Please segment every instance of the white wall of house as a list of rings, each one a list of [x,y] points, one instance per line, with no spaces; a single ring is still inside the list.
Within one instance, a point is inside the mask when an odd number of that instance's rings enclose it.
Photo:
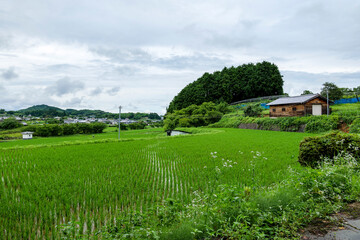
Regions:
[[[33,135],[33,133],[22,133],[23,135],[23,140],[25,140],[32,139]]]
[[[322,115],[322,105],[312,105],[312,115],[317,116]]]

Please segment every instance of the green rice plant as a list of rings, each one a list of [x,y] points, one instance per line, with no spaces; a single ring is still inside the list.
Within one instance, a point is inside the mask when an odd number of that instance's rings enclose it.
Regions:
[[[48,238],[58,239],[61,235],[60,229],[55,227],[72,222],[77,224],[78,233],[92,237],[104,226],[114,223],[114,215],[131,211],[145,212],[171,198],[178,203],[185,204],[191,203],[194,197],[194,192],[209,193],[213,187],[209,181],[212,175],[205,166],[209,166],[209,152],[218,152],[214,163],[218,166],[231,163],[228,160],[238,163],[232,165],[231,170],[223,169],[221,176],[217,181],[218,185],[228,184],[251,189],[251,191],[282,181],[287,175],[289,166],[298,167],[296,160],[298,153],[298,145],[302,138],[312,134],[245,130],[239,129],[189,129],[189,131],[200,133],[184,136],[168,137],[161,131],[153,129],[123,132],[124,140],[116,140],[117,133],[111,132],[97,135],[50,138],[44,138],[6,143],[8,147],[0,149],[0,230],[5,239],[37,239]]]

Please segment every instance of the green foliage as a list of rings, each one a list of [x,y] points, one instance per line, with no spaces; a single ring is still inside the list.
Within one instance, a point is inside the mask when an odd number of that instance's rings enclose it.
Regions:
[[[159,213],[155,213],[153,207],[146,211],[130,212],[124,212],[116,219],[116,223],[107,227],[99,234],[106,239],[124,238],[133,239],[296,239],[300,237],[298,232],[302,227],[315,219],[322,218],[329,214],[336,212],[343,207],[345,203],[356,199],[360,192],[358,186],[358,178],[357,166],[339,164],[341,165],[326,165],[319,169],[301,169],[297,171],[289,169],[291,176],[280,183],[267,188],[261,188],[257,189],[246,186],[230,185],[225,184],[216,186],[213,192],[209,193],[195,192],[191,203],[186,205],[180,203],[166,204],[155,207]]]
[[[335,115],[339,117],[339,120],[349,125],[355,120],[355,119],[360,118],[360,102],[356,103],[348,104],[338,104],[334,105],[331,107],[332,111],[331,115]]]
[[[58,116],[61,117],[66,115],[65,111],[59,108],[50,106],[44,104],[42,105],[37,105],[24,109],[17,111],[17,113],[24,115],[30,115],[38,117],[54,117]]]
[[[328,90],[328,95],[330,100],[338,100],[342,98],[343,94],[343,93],[340,88],[335,85],[334,83],[326,82],[325,82],[321,90],[321,95],[326,98],[327,96],[327,92]]]
[[[351,155],[355,160],[360,161],[360,136],[356,135],[349,134],[345,134],[338,132],[334,132],[323,136],[308,137],[303,140],[300,144],[299,161],[301,165],[313,167],[317,167],[326,159],[332,159],[339,156],[344,157],[345,161],[347,158],[343,155]]]
[[[212,102],[205,102],[198,106],[194,104],[180,110],[174,111],[174,113],[170,113],[166,115],[164,122],[164,127],[165,131],[174,129],[177,127],[196,127],[208,125],[216,122],[220,120],[224,113],[229,113],[231,110],[227,103],[221,103],[216,105]]]
[[[45,137],[54,136],[71,135],[76,134],[89,134],[102,133],[103,131],[107,126],[106,124],[97,122],[89,124],[85,123],[67,124],[60,125],[56,124],[34,125],[23,128],[24,131],[30,131],[34,132],[34,135],[37,136]]]
[[[167,113],[172,113],[176,110],[182,109],[194,104],[199,105],[205,102],[216,102],[214,103],[224,102],[229,103],[251,98],[257,97],[283,94],[283,82],[282,77],[276,65],[265,61],[264,62],[255,64],[246,64],[236,67],[225,68],[221,71],[218,71],[211,74],[207,73],[192,83],[183,88],[178,95],[174,97],[167,110]]]
[[[238,128],[240,124],[249,124],[249,129],[270,130],[275,130],[296,132],[297,131],[303,131],[311,133],[316,133],[329,131],[337,129],[339,121],[339,116],[320,116],[298,117],[267,118],[244,117],[235,113],[226,115],[218,122],[208,126],[216,128],[223,127]]]
[[[147,124],[144,122],[135,122],[137,123],[132,123],[127,125],[127,128],[132,130],[139,129],[145,129],[145,128]]]
[[[302,94],[301,95],[313,94],[314,93],[309,90],[304,90]]]
[[[250,105],[247,105],[244,109],[244,116],[247,117],[258,117],[260,116],[262,112],[262,107],[261,109],[260,104],[252,105],[248,104]]]
[[[46,123],[49,124],[61,124],[65,122],[63,120],[59,120],[50,118],[48,119],[46,119]]]
[[[4,130],[10,129],[14,129],[22,126],[22,124],[18,122],[18,121],[13,118],[6,118],[8,119],[4,119],[1,123],[0,121],[0,129],[6,129]]]
[[[354,120],[350,127],[349,132],[352,133],[360,133],[360,118],[356,118],[358,119]]]

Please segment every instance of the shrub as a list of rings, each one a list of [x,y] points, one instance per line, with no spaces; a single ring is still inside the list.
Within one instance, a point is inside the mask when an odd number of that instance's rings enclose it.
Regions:
[[[223,114],[221,112],[217,111],[211,111],[207,112],[204,116],[204,118],[206,125],[217,122],[221,119]]]
[[[165,131],[172,130],[177,127],[196,127],[203,126],[217,122],[222,118],[223,114],[231,112],[231,108],[225,103],[221,103],[217,105],[211,102],[205,102],[198,106],[194,104],[180,110],[177,110],[172,113],[168,113],[165,117],[164,123],[164,127]]]
[[[244,115],[248,117],[259,117],[261,115],[262,111],[262,109],[259,104],[255,104],[257,105],[249,105],[244,108]]]
[[[62,125],[63,130],[63,134],[66,135],[71,135],[76,134],[78,130],[77,129],[75,124],[64,124],[66,125]]]
[[[339,116],[320,116],[298,117],[294,117],[270,118],[265,118],[243,117],[236,114],[227,114],[218,122],[208,126],[211,127],[224,127],[237,128],[241,124],[257,124],[255,129],[266,130],[275,130],[275,129],[283,131],[299,131],[301,127],[306,125],[305,132],[316,133],[329,131],[338,129]]]
[[[17,128],[22,126],[22,124],[17,121],[13,118],[9,118],[4,120],[2,121],[4,122],[0,122],[0,129],[12,129]]]
[[[352,125],[350,127],[349,132],[352,133],[360,133],[360,118],[357,118],[357,119],[353,121]]]
[[[105,123],[96,122],[96,123],[89,124],[92,125],[92,133],[102,133],[103,131],[107,126]]]
[[[335,157],[339,155],[350,155],[358,161],[360,160],[360,136],[355,135],[351,134],[346,134],[338,132],[334,132],[323,136],[309,137],[305,138],[300,144],[300,149],[298,161],[299,161],[301,165],[313,167],[317,167],[323,162],[325,158],[333,159]]]
[[[131,123],[127,125],[128,128],[132,130],[141,129],[145,129],[145,128],[147,124],[144,122],[134,122],[136,123]]]

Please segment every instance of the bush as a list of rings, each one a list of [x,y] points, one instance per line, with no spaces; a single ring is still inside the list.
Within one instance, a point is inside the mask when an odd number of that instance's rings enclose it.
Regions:
[[[261,116],[262,110],[262,109],[259,104],[255,104],[257,105],[247,105],[244,109],[244,116],[249,117],[257,117]]]
[[[350,127],[349,132],[352,133],[360,133],[360,118],[357,118],[357,119],[353,121],[352,125]]]
[[[3,122],[0,122],[0,129],[12,129],[17,128],[22,126],[22,124],[18,122],[18,121],[13,118],[10,118],[3,120]]]
[[[339,117],[337,116],[313,116],[311,117],[310,117],[306,124],[305,131],[307,132],[314,133],[325,132],[338,129],[339,119]]]
[[[77,123],[75,124],[66,124],[62,125],[54,124],[38,125],[28,126],[23,128],[23,131],[29,131],[34,132],[34,135],[37,136],[45,137],[54,136],[71,135],[76,134],[89,134],[102,133],[103,131],[107,126],[106,124],[102,123],[93,123],[89,124],[85,123]]]
[[[144,122],[134,122],[136,123],[131,123],[127,125],[127,128],[133,130],[141,129],[145,129],[145,128],[147,124]]]
[[[338,132],[334,132],[323,136],[309,137],[305,138],[300,144],[300,149],[299,156],[298,160],[300,164],[304,166],[317,167],[323,162],[325,158],[332,159],[335,157],[340,155],[345,156],[351,156],[358,161],[360,160],[360,136],[355,135],[351,134],[346,134]],[[347,159],[346,157],[343,159]]]
[[[196,127],[203,126],[217,122],[222,118],[223,114],[228,113],[231,111],[230,107],[225,103],[221,103],[217,105],[211,102],[205,102],[198,106],[194,104],[180,110],[174,111],[174,113],[169,114],[165,115],[164,126],[165,131],[174,129],[177,127]]]
[[[96,123],[89,124],[92,125],[92,132],[90,133],[102,133],[103,131],[107,126],[105,123],[96,122]]]
[[[224,127],[237,128],[241,124],[254,124],[252,129],[267,130],[271,130],[292,131],[290,132],[299,131],[305,125],[305,132],[316,133],[329,131],[338,129],[339,116],[320,116],[298,117],[267,118],[242,117],[238,114],[227,114],[218,122],[208,126],[211,127]]]
[[[78,130],[77,129],[75,124],[64,124],[66,125],[62,125],[63,129],[63,134],[66,135],[71,135],[76,134]]]

